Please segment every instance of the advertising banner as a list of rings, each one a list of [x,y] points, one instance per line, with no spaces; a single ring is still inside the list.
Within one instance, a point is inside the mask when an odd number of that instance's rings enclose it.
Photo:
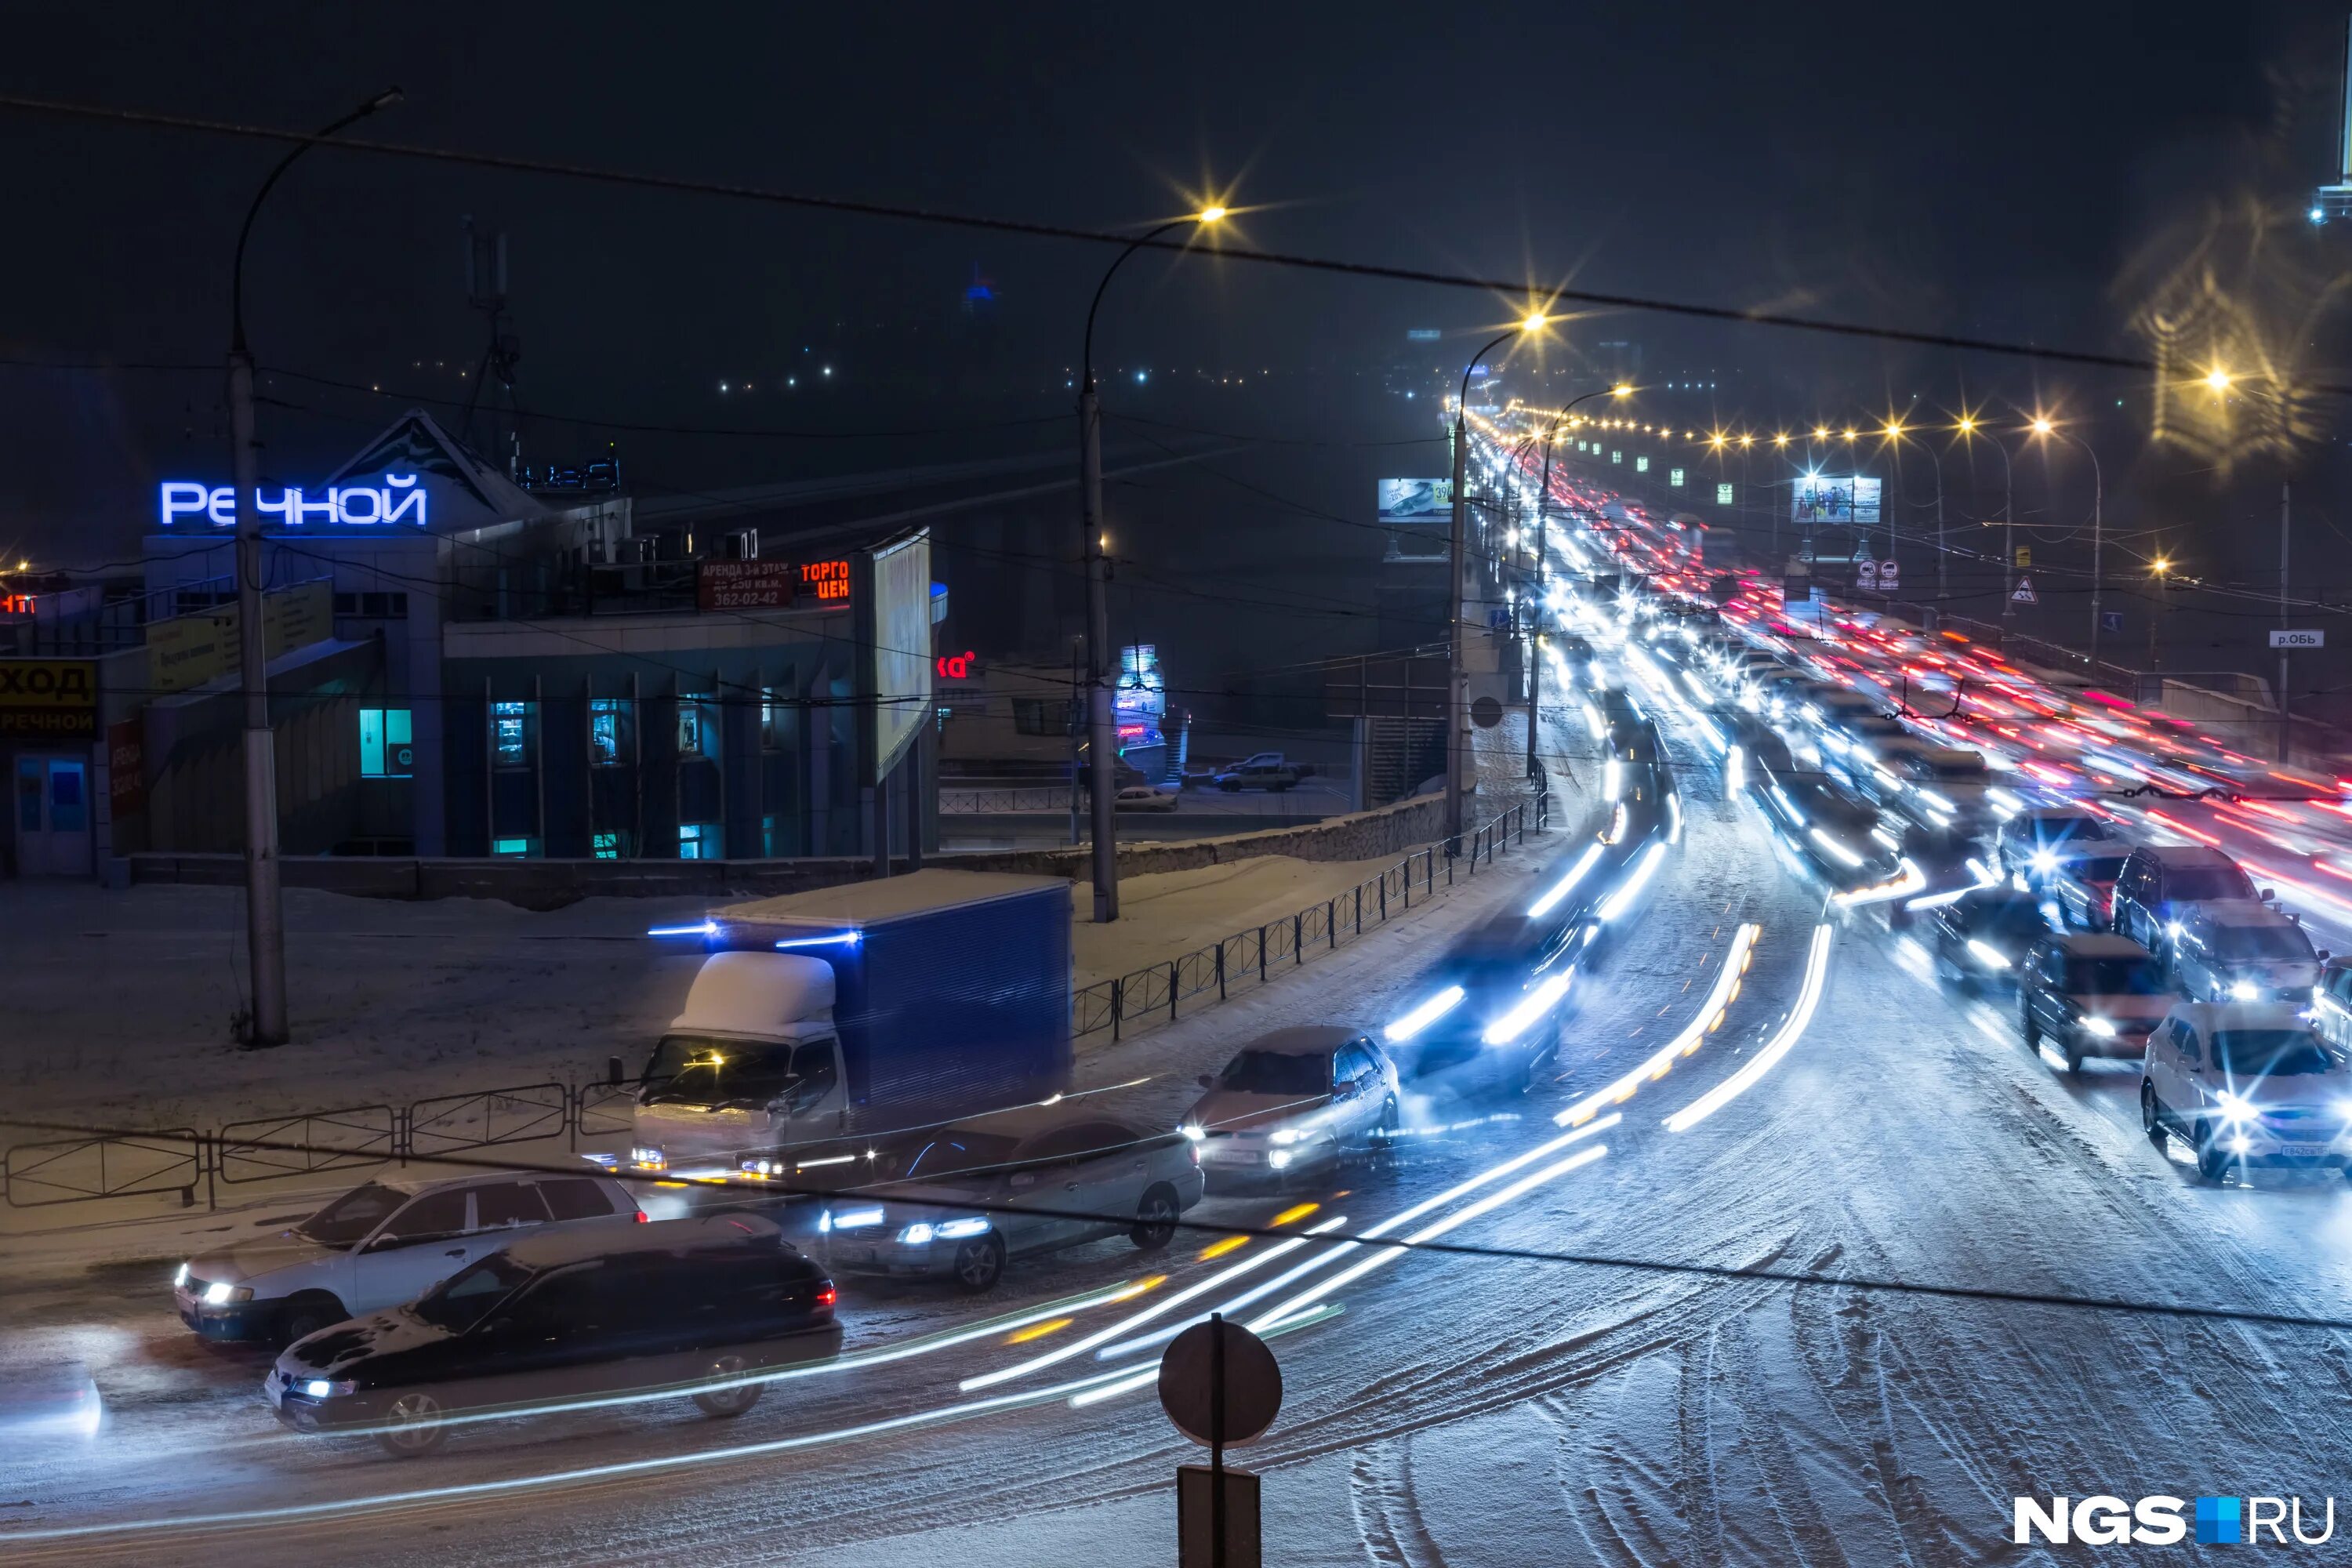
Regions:
[[[89,740],[97,737],[97,668],[91,661],[0,658],[0,736],[50,740]]]
[[[1450,522],[1453,501],[1453,480],[1449,478],[1433,479],[1384,479],[1378,480],[1379,521],[1384,522],[1422,523]]]
[[[238,609],[230,605],[151,624],[146,630],[150,690],[158,696],[185,690],[241,670]],[[331,583],[321,579],[266,592],[263,601],[266,649],[269,658],[329,638],[332,634]]]
[[[860,694],[872,703],[872,721],[860,747],[866,784],[877,784],[906,753],[932,713],[935,658],[932,644],[929,542],[927,531],[856,558],[858,592],[853,597],[856,634],[865,646],[859,650]]]
[[[793,605],[799,574],[798,563],[781,560],[708,561],[698,563],[697,574],[697,609],[700,611],[789,608]]]
[[[1792,521],[1840,523],[1874,522],[1880,520],[1881,481],[1873,477],[1808,475],[1792,482]]]

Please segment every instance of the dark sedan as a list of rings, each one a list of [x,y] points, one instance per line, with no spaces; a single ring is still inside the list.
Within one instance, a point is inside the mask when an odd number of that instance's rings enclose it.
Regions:
[[[323,1329],[291,1344],[275,1362],[263,1393],[282,1424],[300,1432],[368,1431],[395,1456],[416,1456],[439,1446],[455,1414],[627,1392],[676,1392],[718,1417],[742,1414],[760,1397],[762,1370],[835,1354],[835,1289],[823,1270],[761,1217],[734,1215],[589,1228],[525,1239],[466,1267],[410,1304]]]

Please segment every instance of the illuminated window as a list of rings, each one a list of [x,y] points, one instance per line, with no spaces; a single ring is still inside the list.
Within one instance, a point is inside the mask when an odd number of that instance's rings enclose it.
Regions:
[[[527,858],[538,854],[538,840],[530,837],[503,837],[492,840],[492,855],[503,858]]]
[[[623,765],[635,759],[634,713],[627,700],[612,698],[591,699],[589,721],[592,766],[609,767]]]
[[[360,770],[362,776],[404,778],[413,774],[412,710],[363,708],[359,710]]]
[[[499,701],[493,703],[494,753],[496,765],[502,769],[527,769],[532,765],[536,736],[536,703],[519,701]]]
[[[592,856],[600,859],[617,859],[630,857],[634,849],[632,836],[626,830],[598,831],[592,835]]]
[[[777,858],[781,853],[779,847],[779,838],[781,828],[781,818],[774,815],[766,815],[761,820],[762,855],[766,858]]]
[[[684,859],[712,859],[723,858],[723,836],[720,826],[715,823],[682,824],[679,829],[679,858]]]
[[[681,694],[677,703],[677,751],[680,758],[715,755],[717,736],[714,731],[715,717],[711,700],[706,696]]]

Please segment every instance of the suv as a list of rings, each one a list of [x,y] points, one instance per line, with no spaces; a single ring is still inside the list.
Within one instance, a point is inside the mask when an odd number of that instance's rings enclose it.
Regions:
[[[1297,769],[1276,757],[1273,762],[1252,758],[1215,775],[1213,782],[1221,790],[1233,793],[1246,788],[1259,788],[1274,793],[1286,791],[1297,784],[1300,775]]]
[[[435,1182],[379,1178],[363,1183],[291,1227],[198,1255],[180,1266],[174,1279],[174,1303],[182,1321],[206,1339],[291,1341],[348,1318],[407,1301],[523,1235],[624,1215],[641,1222],[646,1216],[625,1184],[604,1177],[496,1173]]]
[[[2183,922],[2174,952],[2174,971],[2183,991],[2195,999],[2247,1003],[2274,1001],[2307,1007],[2327,952],[2316,951],[2294,917],[2255,900],[2230,900],[2197,906]]]
[[[2220,1182],[2232,1165],[2263,1164],[2352,1170],[2352,1131],[2345,1105],[2352,1091],[2352,1073],[2291,1006],[2275,1004],[2238,1005],[2179,1002],[2148,1040],[2140,1094],[2144,1130],[2160,1148],[2169,1132],[2186,1140],[2206,1181]]]
[[[558,1398],[660,1391],[687,1394],[710,1416],[738,1416],[760,1398],[768,1368],[836,1355],[835,1290],[821,1268],[782,1238],[773,1222],[750,1214],[729,1214],[633,1226],[615,1224],[530,1237],[474,1262],[407,1305],[316,1331],[289,1347],[274,1363],[263,1391],[282,1425],[305,1433],[369,1428],[390,1453],[409,1458],[437,1447],[456,1413]]]
[[[2168,963],[2174,956],[2174,940],[2196,905],[2224,900],[2256,900],[2257,890],[2236,862],[2218,849],[2191,846],[2143,846],[2130,852],[2118,873],[2111,897],[2111,928],[2119,934],[2129,936]]]
[[[2105,817],[2080,807],[2032,808],[2007,820],[1999,830],[1996,849],[2000,869],[2008,874],[2023,877],[2032,884],[2040,884],[2057,871],[2062,861],[2081,854],[2095,852],[2096,847],[2116,845],[2121,835]]]
[[[2019,972],[2020,1024],[2025,1044],[2042,1053],[2053,1053],[2070,1073],[2079,1071],[2085,1057],[2141,1058],[2149,1033],[2166,1017],[2177,998],[2168,984],[2162,965],[2139,943],[2111,934],[2052,935],[2033,944]]]
[[[1201,1147],[1202,1164],[1232,1178],[1270,1177],[1276,1182],[1315,1168],[1337,1166],[1349,1150],[1379,1147],[1399,1129],[1399,1070],[1367,1034],[1355,1028],[1308,1025],[1278,1030],[1249,1042],[1217,1075],[1202,1075],[1202,1095],[1184,1118],[1180,1131]]]

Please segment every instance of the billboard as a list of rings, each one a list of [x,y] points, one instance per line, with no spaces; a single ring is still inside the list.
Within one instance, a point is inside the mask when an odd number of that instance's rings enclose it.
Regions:
[[[231,604],[150,624],[146,630],[150,692],[159,696],[188,689],[242,669],[238,607]],[[332,637],[331,582],[323,578],[266,591],[263,601],[266,648],[268,658]]]
[[[1378,480],[1378,520],[1389,523],[1450,522],[1453,501],[1453,480],[1449,478],[1431,479],[1384,479]]]
[[[1808,475],[1798,478],[1792,484],[1792,521],[1800,521],[1843,523],[1876,522],[1880,518],[1881,482],[1876,477]]]
[[[1156,645],[1135,645],[1120,648],[1120,667],[1114,696],[1114,711],[1119,752],[1123,755],[1131,749],[1164,746],[1165,686],[1157,658]]]
[[[932,710],[935,660],[932,640],[929,532],[920,532],[856,557],[860,591],[852,595],[855,632],[862,645],[858,661],[860,695],[872,703],[872,721],[859,745],[866,784],[878,784],[912,745]]]

